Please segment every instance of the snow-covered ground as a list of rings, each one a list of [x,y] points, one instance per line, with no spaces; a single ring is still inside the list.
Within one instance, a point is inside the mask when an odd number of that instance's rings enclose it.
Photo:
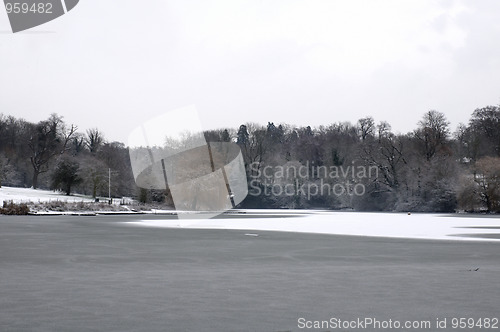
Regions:
[[[202,219],[156,220],[144,220],[126,224],[151,227],[161,227],[207,229],[252,230],[251,236],[258,235],[258,231],[280,231],[365,236],[425,239],[450,240],[500,241],[500,238],[488,238],[470,237],[471,235],[484,234],[495,234],[500,235],[500,218],[487,218],[459,215],[430,214],[374,213],[345,212],[289,210],[247,210],[224,218]]]
[[[29,205],[34,202],[30,207],[32,214],[43,215],[58,215],[62,214],[69,215],[74,215],[117,214],[127,214],[138,212],[130,209],[127,205],[121,205],[135,202],[131,198],[113,199],[113,207],[106,204],[101,204],[109,202],[107,198],[100,199],[100,204],[94,205],[95,199],[90,196],[75,194],[68,196],[63,193],[39,189],[7,187],[0,187],[0,207],[2,207],[4,202],[25,203]],[[40,206],[36,203],[46,203],[49,202],[59,202],[49,207]],[[86,203],[82,206],[75,206],[75,203]],[[73,207],[64,205],[67,203],[73,204]],[[75,209],[73,210],[66,210],[64,209]],[[58,204],[60,202],[65,204]]]
[[[12,201],[15,203],[27,203],[31,202],[36,203],[42,202],[59,201],[71,203],[74,202],[91,202],[95,201],[90,197],[81,195],[74,195],[68,196],[63,193],[46,190],[28,188],[24,188],[6,187],[4,186],[0,188],[0,206],[2,206],[4,201]]]

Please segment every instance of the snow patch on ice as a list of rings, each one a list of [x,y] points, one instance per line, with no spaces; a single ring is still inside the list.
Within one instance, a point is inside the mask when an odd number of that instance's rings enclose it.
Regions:
[[[469,237],[462,235],[493,234],[500,234],[500,218],[483,218],[437,214],[374,213],[316,211],[297,210],[293,211],[273,210],[240,210],[240,213],[254,216],[250,218],[239,218],[228,215],[221,219],[146,220],[126,223],[130,225],[153,227],[162,227],[204,229],[256,230],[265,231],[277,231],[328,234],[382,237],[445,240],[480,241],[490,241],[499,242],[499,239]],[[300,214],[304,216],[295,218],[283,218],[288,214]],[[266,217],[272,214],[273,218],[263,218],[264,212]],[[497,227],[493,228],[467,228],[470,227]]]

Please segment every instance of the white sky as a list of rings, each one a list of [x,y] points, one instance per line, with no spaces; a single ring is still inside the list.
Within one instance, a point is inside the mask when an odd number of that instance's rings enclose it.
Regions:
[[[68,122],[77,124],[81,131],[94,126],[100,128],[108,139],[126,142],[130,132],[141,123],[171,110],[195,104],[205,128],[236,127],[245,122],[268,122],[315,126],[340,121],[352,121],[371,114],[377,122],[387,120],[395,131],[404,132],[414,129],[424,112],[435,109],[446,114],[454,130],[459,122],[467,122],[474,108],[500,104],[500,1],[403,1],[399,0],[285,1],[182,1],[82,0],[73,10],[58,19],[23,33],[11,34],[6,12],[0,9],[0,112],[37,122],[56,111]]]

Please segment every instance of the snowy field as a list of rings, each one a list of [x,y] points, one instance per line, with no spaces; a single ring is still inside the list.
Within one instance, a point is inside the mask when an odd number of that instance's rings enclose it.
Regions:
[[[95,200],[88,196],[78,195],[74,195],[68,196],[63,193],[40,189],[24,188],[6,187],[4,186],[0,188],[0,207],[4,201],[12,201],[15,203],[36,203],[56,201],[66,202],[70,203],[77,202],[92,202]]]
[[[204,229],[224,229],[253,231],[247,236],[258,236],[258,231],[278,231],[325,234],[350,235],[380,237],[424,239],[480,241],[500,241],[500,218],[462,215],[440,214],[374,213],[344,212],[289,210],[239,210],[211,219],[184,219],[146,220],[126,223],[139,226]]]

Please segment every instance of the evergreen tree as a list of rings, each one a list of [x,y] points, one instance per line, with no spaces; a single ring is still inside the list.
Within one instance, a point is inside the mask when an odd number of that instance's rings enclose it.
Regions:
[[[61,189],[65,191],[66,195],[70,195],[72,186],[83,182],[78,173],[79,169],[79,165],[77,162],[65,159],[62,159],[58,164],[53,174],[52,179],[52,189]]]

